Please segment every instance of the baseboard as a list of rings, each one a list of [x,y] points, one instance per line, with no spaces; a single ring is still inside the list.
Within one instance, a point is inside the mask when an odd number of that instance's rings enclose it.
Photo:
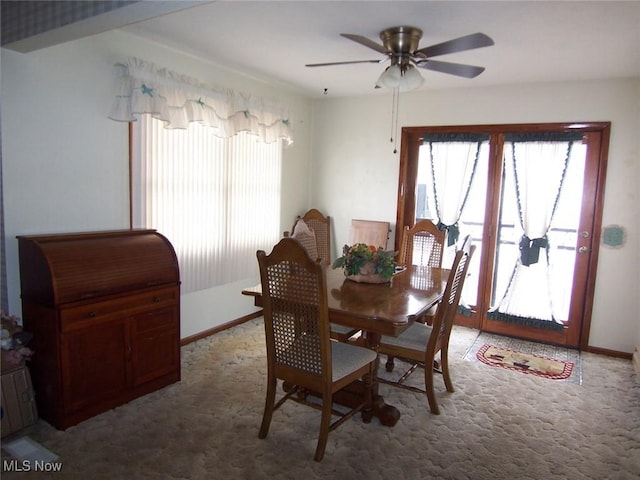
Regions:
[[[630,360],[632,359],[632,353],[625,352],[597,347],[593,347],[589,346],[586,350],[587,352],[619,358]]]
[[[246,322],[255,318],[257,318],[263,315],[263,310],[258,311],[231,321],[203,331],[191,336],[181,339],[180,344],[182,346],[184,346],[209,336],[214,335],[228,329]]]

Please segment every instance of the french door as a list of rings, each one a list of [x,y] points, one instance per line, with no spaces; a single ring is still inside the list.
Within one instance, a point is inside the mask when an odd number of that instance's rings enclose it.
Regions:
[[[470,234],[477,249],[470,267],[470,276],[466,282],[457,323],[485,331],[583,349],[587,347],[601,225],[602,201],[610,123],[582,123],[437,127],[404,127],[402,136],[396,236],[396,248],[400,243],[401,226],[411,225],[418,219],[429,218],[447,230],[450,247],[447,254],[452,257],[456,239]]]

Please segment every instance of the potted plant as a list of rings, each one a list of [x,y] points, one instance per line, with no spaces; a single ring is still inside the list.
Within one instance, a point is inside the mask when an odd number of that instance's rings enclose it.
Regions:
[[[343,250],[343,255],[335,260],[332,266],[334,268],[343,268],[346,277],[350,280],[365,283],[382,283],[389,282],[396,271],[395,252],[391,251],[386,251],[381,248],[362,243],[358,243],[351,246],[344,245]]]

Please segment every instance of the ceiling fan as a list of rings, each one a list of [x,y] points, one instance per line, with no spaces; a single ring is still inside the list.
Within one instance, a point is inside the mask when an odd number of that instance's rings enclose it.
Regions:
[[[432,57],[493,45],[493,39],[482,33],[476,33],[454,39],[438,44],[418,49],[423,32],[419,28],[408,26],[399,26],[386,29],[380,33],[381,45],[361,35],[343,33],[342,36],[383,54],[386,57],[378,60],[363,60],[307,64],[306,67],[314,67],[363,63],[383,63],[390,60],[390,64],[380,76],[376,83],[376,87],[398,88],[402,91],[410,90],[418,87],[424,80],[415,67],[454,75],[467,78],[473,78],[484,72],[484,67],[432,60]]]

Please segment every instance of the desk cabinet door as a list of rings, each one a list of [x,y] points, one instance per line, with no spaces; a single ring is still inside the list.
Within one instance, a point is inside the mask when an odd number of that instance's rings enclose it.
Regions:
[[[63,393],[65,409],[68,413],[77,410],[106,398],[113,398],[128,388],[128,374],[130,337],[127,319],[122,319],[78,329],[62,335]]]
[[[177,307],[170,307],[142,313],[132,318],[133,337],[132,342],[132,355],[133,385],[137,386],[168,374],[175,374],[179,369],[179,329],[178,316],[176,311]]]

